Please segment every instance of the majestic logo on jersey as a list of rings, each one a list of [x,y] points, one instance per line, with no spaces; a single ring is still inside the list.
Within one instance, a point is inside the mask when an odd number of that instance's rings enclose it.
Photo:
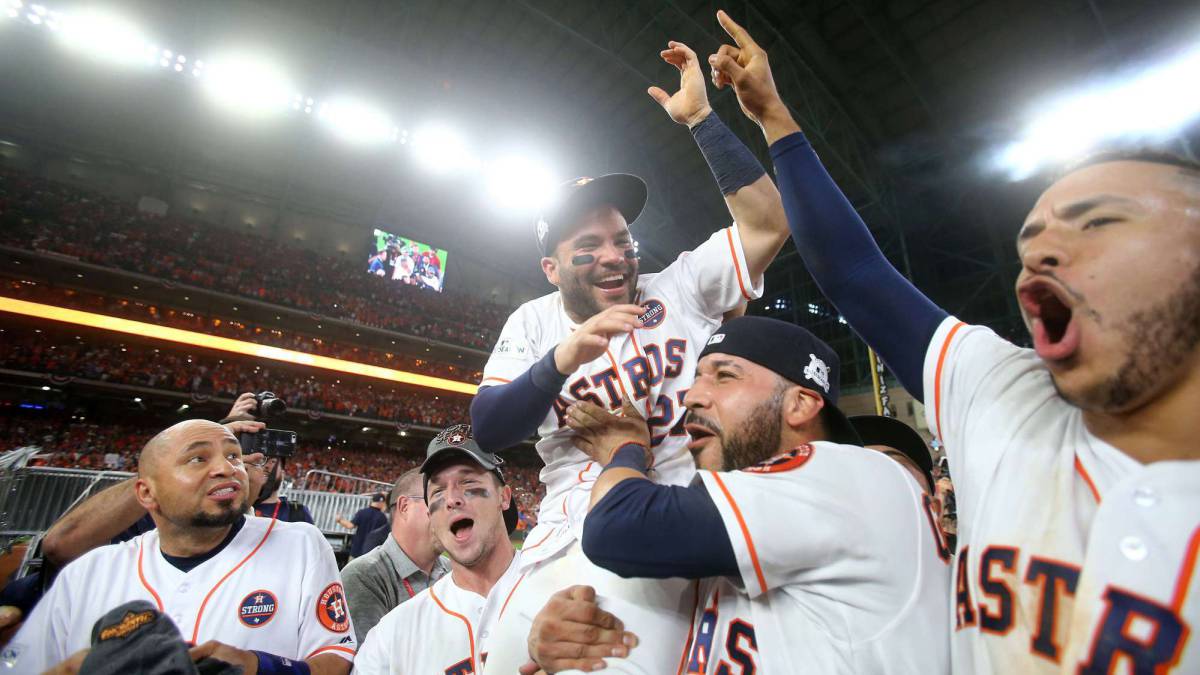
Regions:
[[[336,582],[326,587],[318,598],[316,610],[317,617],[321,624],[327,629],[334,632],[346,632],[350,626],[348,610],[344,592],[341,584]]]
[[[650,299],[644,302],[645,312],[638,318],[642,321],[644,329],[652,329],[662,324],[665,319],[667,314],[667,310],[664,304],[660,301],[656,299]]]
[[[109,626],[101,630],[98,637],[98,641],[105,641],[110,639],[126,637],[141,626],[151,623],[155,619],[156,613],[150,610],[139,612],[128,611],[117,624]]]
[[[238,611],[238,618],[242,624],[252,628],[256,628],[266,624],[275,616],[277,609],[277,597],[269,591],[263,590],[258,590],[249,594],[241,601]]]
[[[718,333],[711,336],[707,342],[705,346],[722,343],[726,334]]]
[[[528,350],[528,346],[521,340],[507,337],[500,340],[494,350],[494,355],[510,355],[521,356],[525,355]]]
[[[742,470],[753,473],[772,473],[792,470],[798,468],[807,462],[815,452],[811,445],[805,444],[784,453],[779,454],[755,465]]]
[[[814,354],[810,354],[811,361],[804,369],[804,376],[819,386],[827,393],[830,391],[829,374],[829,367],[820,359]]]

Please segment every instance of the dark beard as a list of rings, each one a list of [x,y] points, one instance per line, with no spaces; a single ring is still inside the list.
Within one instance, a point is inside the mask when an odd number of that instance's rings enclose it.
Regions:
[[[1133,406],[1145,404],[1156,389],[1179,378],[1180,364],[1186,362],[1200,344],[1200,265],[1197,265],[1190,279],[1174,293],[1156,306],[1134,313],[1122,325],[1123,340],[1129,347],[1124,360],[1115,373],[1093,390],[1084,394],[1081,402],[1065,396],[1072,404],[1085,409],[1096,407],[1105,412],[1126,412]]]
[[[228,509],[218,514],[212,514],[204,512],[200,512],[191,516],[187,523],[192,527],[199,528],[209,528],[224,527],[232,525],[245,515],[247,504],[247,500],[243,499],[240,504],[234,505],[230,505]]]
[[[772,396],[755,407],[747,417],[747,421],[739,431],[726,436],[722,435],[723,461],[722,471],[731,471],[746,468],[760,463],[779,453],[781,440],[783,396],[787,386],[777,388]]]
[[[592,291],[594,287],[586,275],[575,273],[567,273],[560,276],[561,282],[559,288],[563,300],[564,308],[573,319],[577,319],[579,323],[599,313],[602,309]],[[637,281],[637,272],[636,267],[630,266],[623,271],[613,270],[607,273],[619,273],[628,274],[630,278],[627,287],[627,297],[625,302],[632,302]]]

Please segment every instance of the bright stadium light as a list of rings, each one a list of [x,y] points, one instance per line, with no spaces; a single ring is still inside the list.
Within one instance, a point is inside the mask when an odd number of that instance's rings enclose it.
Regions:
[[[321,104],[318,114],[318,119],[340,137],[355,144],[375,144],[387,142],[392,139],[394,124],[385,112],[371,105],[352,99],[335,99]],[[298,97],[292,106],[298,109],[300,101]]]
[[[64,14],[58,22],[60,29],[57,33],[69,48],[101,60],[124,65],[144,64],[148,42],[138,28],[121,17],[95,10],[86,10],[79,13]]]
[[[499,158],[488,165],[486,176],[486,189],[491,202],[505,211],[524,213],[537,213],[545,208],[553,196],[557,185],[552,171],[545,165],[524,155],[512,155]]]
[[[286,109],[293,96],[294,88],[288,79],[278,68],[262,59],[250,55],[234,54],[213,60],[205,65],[203,83],[208,93],[219,105],[250,116],[259,117],[281,112]]]
[[[449,127],[441,124],[429,124],[418,130],[413,136],[412,149],[417,162],[434,173],[445,174],[457,169],[472,168],[478,164],[478,160],[470,154],[466,139]]]
[[[1027,178],[1046,165],[1068,162],[1097,149],[1103,143],[1117,141],[1155,141],[1171,137],[1200,116],[1200,89],[1194,85],[1200,80],[1200,48],[1196,48],[1169,62],[1143,71],[1127,79],[1095,87],[1063,97],[1043,110],[1016,141],[1004,148],[996,157],[996,164],[1014,180]]]

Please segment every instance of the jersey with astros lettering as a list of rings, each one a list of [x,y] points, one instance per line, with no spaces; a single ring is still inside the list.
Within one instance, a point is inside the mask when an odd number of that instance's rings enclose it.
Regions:
[[[741,471],[697,473],[719,509],[738,562],[740,578],[719,577],[702,580],[685,673],[720,674],[862,673],[943,675],[950,672],[947,606],[951,559],[933,517],[932,500],[897,462],[871,449],[815,441]]]
[[[1080,410],[1058,395],[1047,369],[1033,350],[1016,347],[989,330],[948,318],[937,330],[927,353],[924,376],[928,421],[945,445],[956,490],[959,547],[954,578],[952,653],[956,673],[1200,673],[1200,647],[1188,641],[1189,629],[1200,625],[1200,594],[1193,580],[1200,541],[1200,461],[1172,461],[1143,465],[1088,432]]]
[[[131,600],[145,600],[155,605],[178,626],[184,640],[198,645],[212,639],[240,649],[264,651],[297,661],[328,653],[352,660],[357,647],[333,552],[319,530],[306,523],[289,523],[247,516],[241,529],[221,551],[186,573],[171,565],[160,552],[157,529],[130,540],[92,550],[64,568],[5,651],[6,660],[12,659],[15,672],[40,673],[90,645],[93,625],[106,612]]]
[[[364,675],[412,675],[416,674],[469,675],[481,673],[487,654],[487,642],[494,624],[521,575],[519,569],[520,553],[517,552],[510,566],[485,597],[455,585],[453,573],[445,575],[428,588],[389,612],[367,635],[354,663],[355,672]]]
[[[639,275],[635,302],[646,308],[641,329],[612,339],[605,354],[570,375],[538,431],[537,450],[546,464],[539,477],[548,490],[541,504],[537,526],[528,534],[525,564],[530,565],[555,555],[581,536],[592,483],[600,468],[572,443],[573,432],[565,426],[565,411],[570,403],[584,400],[612,409],[620,408],[622,396],[627,395],[643,412],[650,427],[654,464],[652,478],[661,483],[686,485],[694,474],[694,464],[686,447],[687,437],[682,428],[683,399],[693,380],[699,353],[727,310],[761,295],[761,280],[750,282],[737,224],[718,231],[693,251],[685,252],[660,273]],[[483,373],[481,386],[502,384],[518,377],[565,339],[577,327],[564,311],[561,294],[556,292],[523,304],[509,317]]]

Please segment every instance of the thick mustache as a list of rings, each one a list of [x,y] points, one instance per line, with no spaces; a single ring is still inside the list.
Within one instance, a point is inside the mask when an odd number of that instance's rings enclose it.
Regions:
[[[718,436],[722,434],[720,427],[712,421],[702,417],[691,411],[687,411],[684,420],[684,425],[694,424],[703,427]]]

